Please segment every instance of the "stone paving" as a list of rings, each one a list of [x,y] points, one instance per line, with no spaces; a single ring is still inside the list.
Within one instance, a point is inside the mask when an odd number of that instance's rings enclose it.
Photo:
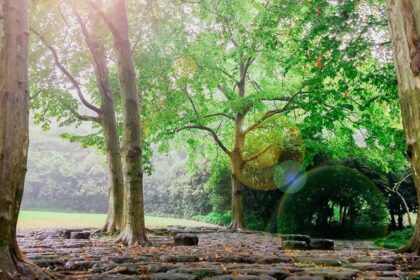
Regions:
[[[86,238],[84,234],[79,235],[63,230],[43,230],[19,235],[18,242],[28,258],[60,279],[141,279],[164,280],[168,279],[181,280],[205,279],[222,280],[238,279],[251,280],[258,279],[271,280],[275,279],[298,280],[312,279],[316,280],[363,279],[420,279],[420,258],[409,254],[397,254],[392,251],[373,248],[359,247],[350,242],[342,242],[332,250],[285,250],[278,235],[255,232],[239,232],[232,233],[222,229],[208,228],[171,228],[153,231],[148,236],[153,245],[146,247],[127,248],[113,242],[115,237],[94,235],[87,239],[67,239],[69,235]],[[199,241],[198,246],[174,246],[174,235],[181,233],[197,234]]]

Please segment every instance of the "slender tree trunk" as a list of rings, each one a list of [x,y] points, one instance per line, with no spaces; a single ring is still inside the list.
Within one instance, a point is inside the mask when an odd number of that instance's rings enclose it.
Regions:
[[[398,227],[400,230],[403,229],[403,213],[401,209],[400,209],[398,213]]]
[[[104,45],[100,38],[93,32],[92,36],[85,34],[86,41],[90,48],[96,77],[97,84],[101,97],[101,124],[104,131],[106,150],[107,148],[108,177],[109,191],[108,212],[105,224],[101,230],[105,232],[121,231],[123,220],[123,196],[124,184],[120,145],[116,119],[114,99],[114,95],[112,91],[109,75]],[[99,23],[96,18],[93,25],[95,26]]]
[[[390,224],[391,230],[395,230],[397,227],[395,217],[394,211],[392,209],[390,212],[391,226]]]
[[[240,181],[243,165],[244,167],[244,161],[242,157],[242,150],[245,144],[244,125],[244,120],[245,116],[242,112],[238,112],[235,116],[235,141],[233,150],[230,155],[232,172],[231,180],[232,186],[232,221],[229,227],[232,230],[241,230],[245,229],[244,216],[244,211],[242,195],[243,191],[243,186]],[[240,79],[237,84],[238,88],[238,94],[239,98],[245,98],[245,73],[244,66],[245,65],[241,64]]]
[[[112,113],[110,112],[103,111],[103,119],[104,117],[103,125],[105,134],[105,138],[107,150],[108,174],[109,193],[108,212],[105,224],[102,229],[102,231],[107,232],[120,231],[122,228],[123,220],[123,216],[124,194],[123,196],[124,186],[122,166],[120,147],[118,139],[118,135],[114,112],[112,109]],[[107,122],[107,113],[112,120]]]
[[[28,15],[28,4],[26,0],[6,0],[1,2],[2,12],[2,28],[3,36],[0,61],[0,279],[17,279],[22,275],[31,279],[49,279],[36,266],[25,261],[16,241],[16,226],[22,197],[27,164],[27,157],[29,137],[28,126],[29,119],[28,106],[29,97],[28,88],[28,38],[29,34]]]
[[[406,135],[407,149],[408,158],[410,159],[413,172],[413,177],[417,191],[417,197],[420,204],[420,75],[420,1],[416,0],[388,0],[388,13],[390,29],[392,37],[394,56],[399,85],[398,84],[403,123]],[[415,231],[411,239],[407,245],[402,251],[410,251],[420,255],[420,211],[418,211]]]
[[[130,246],[149,243],[146,234],[144,217],[143,188],[142,149],[141,145],[142,141],[139,94],[136,83],[136,76],[129,39],[128,31],[127,4],[125,0],[114,0],[112,8],[114,15],[114,24],[119,34],[114,34],[114,43],[117,56],[117,65],[119,76],[122,102],[123,120],[123,135],[122,146],[123,168],[125,187],[124,226],[123,230],[118,240],[119,241]]]

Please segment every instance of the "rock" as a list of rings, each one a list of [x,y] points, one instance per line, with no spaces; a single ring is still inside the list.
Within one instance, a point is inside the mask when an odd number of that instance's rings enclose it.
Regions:
[[[64,265],[65,269],[70,270],[87,270],[93,267],[97,263],[89,261],[69,261]]]
[[[169,273],[159,273],[151,274],[150,278],[152,279],[150,280],[194,280],[197,278],[193,275],[184,273],[171,273],[167,272]]]
[[[309,246],[311,242],[311,238],[310,237],[306,235],[292,234],[284,234],[280,236],[280,237],[282,241],[302,241],[306,243]]]
[[[325,278],[320,276],[290,276],[285,279],[286,280],[325,280]]]
[[[198,236],[193,234],[177,234],[174,238],[174,245],[177,246],[197,246],[199,241]]]
[[[306,242],[304,241],[283,241],[282,244],[284,249],[295,250],[308,250],[309,248]]]
[[[410,267],[410,270],[416,271],[420,271],[420,260],[415,261]]]
[[[238,279],[243,280],[276,280],[276,278],[271,277],[273,276],[265,275],[238,275],[228,274],[230,275],[225,275],[208,278],[210,280],[234,280]]]
[[[170,270],[169,273],[183,273],[192,274],[196,276],[201,279],[202,278],[206,277],[222,275],[223,273],[222,269],[216,266],[212,267],[192,268],[186,267],[182,267]]]
[[[32,262],[41,267],[53,267],[64,266],[64,262],[61,260],[56,258],[52,259],[48,259],[42,258],[43,259],[32,260],[34,261]]]
[[[242,275],[267,275],[272,277],[278,280],[282,280],[288,277],[289,275],[290,274],[284,271],[285,270],[277,269],[240,269],[235,271],[239,272]]]
[[[393,271],[396,269],[394,265],[392,264],[387,264],[369,263],[351,263],[353,264],[349,264],[348,267],[362,271]]]
[[[309,274],[313,277],[322,277],[329,280],[351,280],[356,278],[358,274],[358,271],[354,269],[342,268],[335,268],[329,267],[331,268],[312,268],[305,270],[307,271],[304,272]]]
[[[334,241],[329,239],[311,239],[310,242],[310,249],[317,250],[334,250]]]
[[[183,256],[175,256],[161,255],[159,259],[160,262],[167,263],[175,263],[182,262],[180,263],[191,262],[198,262],[199,260],[200,259],[196,256],[187,255]]]
[[[166,272],[169,270],[175,269],[179,267],[178,265],[172,264],[166,264],[152,263],[147,265],[147,271],[151,273],[155,273]]]
[[[89,278],[89,280],[144,280],[151,279],[147,276],[142,276],[144,275],[136,276],[132,276],[120,274],[98,274],[100,275],[95,275]]]
[[[92,233],[88,232],[84,231],[86,232],[71,232],[70,237],[70,239],[89,239],[91,234]]]
[[[343,265],[342,261],[336,258],[324,257],[312,258],[314,257],[302,257],[296,256],[298,257],[294,257],[295,262],[303,263],[320,265],[325,266],[329,266],[336,267],[341,266]]]

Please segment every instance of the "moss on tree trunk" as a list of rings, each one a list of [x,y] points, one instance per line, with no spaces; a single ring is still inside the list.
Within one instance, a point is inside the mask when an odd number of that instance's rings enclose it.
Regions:
[[[143,190],[142,145],[139,93],[137,89],[136,76],[129,39],[128,30],[127,5],[125,0],[114,0],[112,7],[115,31],[113,29],[114,43],[117,59],[117,65],[119,76],[122,103],[123,119],[123,128],[122,151],[124,182],[125,186],[124,193],[124,207],[123,228],[118,241],[131,246],[148,243],[145,226],[144,215]]]
[[[389,23],[392,39],[396,69],[398,77],[398,83],[403,123],[406,135],[407,153],[413,172],[414,181],[416,185],[418,200],[420,204],[420,75],[420,1],[416,0],[388,0],[388,11]],[[420,210],[419,212],[415,232],[409,243],[401,251],[410,251],[420,255]]]
[[[28,12],[28,5],[27,0],[6,0],[1,2],[2,12],[2,30],[3,36],[0,61],[0,279],[17,279],[23,275],[29,279],[49,279],[35,265],[26,262],[18,247],[16,239],[16,226],[22,197],[27,164],[27,156],[29,139],[28,124],[29,120],[28,103],[29,99],[28,86],[28,39],[29,35]]]

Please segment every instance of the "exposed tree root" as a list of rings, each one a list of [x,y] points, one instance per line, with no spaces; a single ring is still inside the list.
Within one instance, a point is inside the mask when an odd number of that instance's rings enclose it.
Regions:
[[[136,234],[129,230],[124,230],[126,231],[122,232],[116,241],[116,243],[120,243],[124,245],[129,247],[142,246],[147,246],[151,245],[151,242],[150,242],[145,234]]]
[[[404,247],[397,250],[395,251],[398,253],[413,253],[417,255],[420,255],[420,241],[416,239],[416,235],[415,233],[408,243]]]
[[[119,229],[117,229],[116,223],[111,221],[111,223],[108,218],[106,222],[102,227],[95,231],[95,233],[110,233],[119,232]]]
[[[4,247],[0,247],[0,280],[18,279],[19,280],[30,280],[34,279],[41,280],[47,280],[56,279],[54,276],[50,275],[43,271],[39,267],[23,258],[21,253],[19,249],[11,248],[8,246]]]
[[[232,221],[230,225],[226,228],[232,232],[240,232],[245,230],[245,226],[241,222],[237,221]]]

